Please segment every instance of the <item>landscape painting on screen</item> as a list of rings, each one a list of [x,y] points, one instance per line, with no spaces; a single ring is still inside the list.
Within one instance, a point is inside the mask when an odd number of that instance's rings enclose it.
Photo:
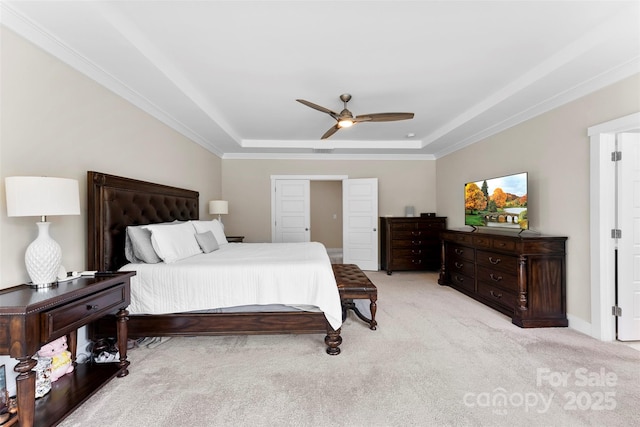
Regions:
[[[527,205],[527,192],[528,178],[526,172],[517,174],[471,182],[465,184],[465,224],[475,227],[496,227],[511,228],[523,230],[528,228]]]

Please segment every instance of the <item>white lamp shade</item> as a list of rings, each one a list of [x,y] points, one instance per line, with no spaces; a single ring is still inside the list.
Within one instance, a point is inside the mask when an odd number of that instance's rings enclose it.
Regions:
[[[228,201],[220,200],[214,200],[209,202],[209,213],[212,214],[228,214]]]
[[[78,180],[62,178],[22,176],[5,178],[7,209],[7,215],[11,217],[40,216],[43,221],[37,223],[39,232],[38,236],[28,247],[25,254],[25,263],[33,286],[40,287],[50,286],[56,284],[62,257],[61,247],[49,235],[50,222],[45,222],[45,217],[53,215],[80,215]]]
[[[49,177],[19,176],[21,177],[9,177],[5,178],[7,208],[7,215],[10,217],[33,216],[67,215],[80,215],[80,210],[78,181],[73,179]]]

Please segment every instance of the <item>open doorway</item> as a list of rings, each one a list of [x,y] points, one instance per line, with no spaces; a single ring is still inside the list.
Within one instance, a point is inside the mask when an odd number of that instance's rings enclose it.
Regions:
[[[332,180],[314,180],[310,182],[310,213],[311,233],[310,237],[311,241],[316,241],[322,243],[326,248],[332,263],[342,263],[343,257],[343,222],[342,181]]]
[[[330,226],[333,230],[339,222],[334,216],[340,214],[342,218],[342,263],[356,264],[363,270],[377,271],[379,267],[378,216],[378,178],[364,178],[350,179],[346,176],[280,175],[271,177],[272,199],[271,207],[272,225],[272,241],[276,243],[309,241],[314,240],[324,243],[326,248],[339,249],[339,232],[335,232],[329,237],[321,231],[311,239],[311,183],[315,181],[324,181],[339,182],[342,187],[342,208],[339,212],[334,204],[328,212]],[[332,192],[328,197],[334,201],[340,193],[332,191],[330,185],[325,188],[320,184],[317,188]],[[322,203],[323,199],[319,197],[313,197]]]

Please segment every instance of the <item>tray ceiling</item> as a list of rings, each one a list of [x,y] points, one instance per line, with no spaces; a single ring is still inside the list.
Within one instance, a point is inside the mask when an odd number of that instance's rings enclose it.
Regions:
[[[167,1],[2,1],[1,23],[223,158],[438,158],[530,118],[640,71],[640,1]],[[390,111],[415,112],[415,119],[395,122],[363,123],[340,131],[327,140],[319,139],[335,122],[331,117],[294,101],[299,97],[338,112],[343,108],[339,95],[347,92],[354,96],[347,106],[355,115]]]

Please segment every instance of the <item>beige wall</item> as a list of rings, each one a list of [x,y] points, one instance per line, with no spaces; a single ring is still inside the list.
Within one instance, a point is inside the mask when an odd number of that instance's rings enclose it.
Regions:
[[[532,230],[543,233],[568,236],[567,249],[567,310],[569,314],[590,323],[589,216],[589,142],[587,128],[594,125],[640,111],[640,74],[627,79],[516,126],[476,144],[437,160],[437,198],[438,214],[449,217],[449,228],[464,226],[463,187],[464,182],[516,172],[529,172],[528,217]]]
[[[36,218],[7,218],[4,191],[4,177],[16,175],[44,175],[72,178],[80,180],[81,216],[50,216],[52,237],[61,245],[63,252],[63,263],[68,270],[86,270],[86,171],[92,170],[162,183],[200,191],[202,216],[207,201],[219,197],[221,192],[221,159],[177,133],[106,89],[2,27],[1,72],[1,85],[0,176],[2,180],[0,187],[0,289],[28,281],[24,265],[24,253],[28,244],[37,236]]]
[[[223,160],[222,169],[222,179],[223,197],[229,201],[229,215],[224,219],[226,231],[230,234],[245,235],[245,242],[271,242],[271,175],[346,175],[350,178],[378,178],[379,192],[379,214],[404,216],[404,206],[409,205],[415,206],[417,212],[436,212],[435,193],[435,161],[428,160],[402,161],[375,161],[337,160],[333,161],[313,160]]]

